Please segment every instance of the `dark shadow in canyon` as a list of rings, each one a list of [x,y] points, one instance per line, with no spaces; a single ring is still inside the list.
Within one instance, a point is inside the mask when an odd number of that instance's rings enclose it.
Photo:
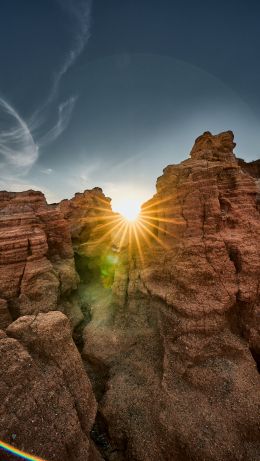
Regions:
[[[78,288],[78,292],[81,308],[84,318],[74,330],[73,338],[81,354],[84,344],[84,329],[94,318],[97,311],[101,311],[101,316],[99,322],[100,327],[104,324],[111,323],[105,314],[102,316],[102,305],[106,309],[112,310],[112,295],[111,288],[114,281],[115,269],[115,254],[112,250],[100,257],[89,257],[75,252],[75,263],[76,269],[80,277],[80,283]],[[106,461],[123,461],[125,458],[125,452],[127,444],[127,440],[120,446],[116,445],[111,439],[109,433],[109,423],[98,409],[95,421],[90,435],[102,457]],[[94,356],[89,355],[88,358],[82,356],[83,363],[87,374],[91,382],[96,399],[99,404],[105,394],[110,375],[108,366],[101,360],[99,360]]]

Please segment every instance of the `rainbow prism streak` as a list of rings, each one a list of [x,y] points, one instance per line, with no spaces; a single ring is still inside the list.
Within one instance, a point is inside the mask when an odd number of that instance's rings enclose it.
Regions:
[[[1,458],[1,449],[2,449],[6,452],[10,453],[16,456],[29,461],[44,461],[43,459],[36,456],[31,455],[20,450],[0,440],[0,460]]]

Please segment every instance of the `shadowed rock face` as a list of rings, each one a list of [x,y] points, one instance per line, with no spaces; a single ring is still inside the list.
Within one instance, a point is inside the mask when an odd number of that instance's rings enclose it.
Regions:
[[[238,159],[238,163],[242,170],[246,172],[255,178],[259,180],[260,180],[260,159],[250,162],[246,162],[242,159]]]
[[[77,288],[78,277],[75,269],[73,253],[68,223],[64,219],[62,214],[46,203],[44,196],[41,192],[29,191],[20,193],[0,192],[0,327],[5,328],[10,321],[22,315],[33,314],[57,309],[60,299],[64,296],[68,297],[71,292]]]
[[[87,190],[82,193],[77,193],[72,199],[61,201],[57,208],[64,214],[64,216],[69,222],[74,251],[80,254],[85,254],[89,250],[91,254],[100,254],[100,248],[107,244],[108,240],[110,243],[109,234],[109,228],[110,220],[117,215],[111,211],[111,199],[105,196],[100,188],[96,187],[91,190]],[[86,246],[86,242],[89,244]],[[103,238],[107,236],[108,238]]]
[[[0,439],[32,454],[36,454],[46,460],[65,461],[98,461],[100,458],[89,438],[89,433],[94,421],[96,410],[96,404],[90,383],[84,370],[80,356],[72,340],[69,321],[61,312],[50,312],[48,313],[21,317],[9,326],[6,333],[0,331],[0,409],[1,413],[0,432]],[[1,459],[18,459],[1,452]]]
[[[116,267],[111,301],[107,309],[113,312],[106,322],[97,315],[103,300],[93,306],[92,321],[86,326],[84,334],[85,344],[82,355],[88,366],[104,371],[103,394],[99,394],[99,412],[108,426],[108,441],[118,449],[118,458],[114,458],[107,449],[108,459],[154,460],[227,460],[256,461],[260,457],[259,430],[259,380],[255,360],[259,353],[260,218],[257,202],[258,187],[256,181],[240,169],[233,153],[233,134],[229,132],[214,136],[207,132],[196,140],[190,158],[179,165],[168,166],[157,182],[157,194],[143,206],[142,216],[150,225],[150,231],[141,242],[142,256],[137,250],[129,255],[122,250]],[[94,384],[99,392],[103,384],[94,379]]]

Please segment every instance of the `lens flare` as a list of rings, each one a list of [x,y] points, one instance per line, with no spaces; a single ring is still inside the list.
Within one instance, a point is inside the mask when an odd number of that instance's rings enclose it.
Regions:
[[[174,206],[172,200],[176,205],[176,211],[178,211],[178,198],[171,196],[160,198],[155,198],[145,203],[141,208],[138,200],[131,200],[128,196],[125,200],[122,196],[121,203],[118,199],[113,211],[104,206],[101,198],[100,203],[93,206],[93,212],[96,212],[90,218],[86,218],[89,222],[96,223],[95,230],[91,235],[95,236],[86,242],[79,245],[82,251],[87,253],[91,252],[99,254],[99,246],[102,246],[102,255],[110,255],[108,260],[102,260],[102,273],[105,285],[109,285],[113,277],[113,272],[115,267],[121,264],[127,254],[129,258],[138,259],[141,265],[144,265],[145,258],[151,256],[151,247],[169,249],[170,240],[176,237],[176,226],[185,224],[184,219],[174,217],[172,210]],[[118,256],[111,259],[111,253]]]
[[[31,455],[12,446],[0,440],[0,451],[1,449],[8,453],[10,453],[16,456],[25,460],[32,461],[44,461],[43,459],[33,455]]]

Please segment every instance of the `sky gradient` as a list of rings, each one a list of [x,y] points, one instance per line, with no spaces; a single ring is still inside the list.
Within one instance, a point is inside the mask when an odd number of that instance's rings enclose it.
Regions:
[[[232,129],[237,143],[236,154],[248,161],[259,158],[260,146],[260,36],[259,29],[260,3],[256,1],[229,0],[225,1],[121,0],[2,0],[0,8],[0,51],[1,61],[0,88],[0,189],[23,190],[30,188],[43,190],[50,202],[70,197],[76,192],[98,186],[111,198],[115,210],[120,210],[120,201],[128,199],[143,202],[154,193],[156,180],[166,165],[179,162],[187,157],[197,136],[208,129],[214,133]]]

